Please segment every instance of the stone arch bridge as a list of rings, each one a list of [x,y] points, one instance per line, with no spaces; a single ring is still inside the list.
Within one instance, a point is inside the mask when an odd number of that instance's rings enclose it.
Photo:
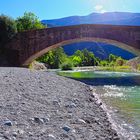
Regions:
[[[78,42],[85,41],[102,42],[111,44],[117,46],[135,54],[139,56],[140,56],[140,26],[128,26],[106,25],[101,25],[86,24],[82,25],[68,26],[60,27],[56,27],[37,30],[34,30],[20,33],[15,36],[6,46],[8,59],[9,63],[13,66],[27,66],[35,59],[44,54],[51,49],[54,48],[73,43]]]

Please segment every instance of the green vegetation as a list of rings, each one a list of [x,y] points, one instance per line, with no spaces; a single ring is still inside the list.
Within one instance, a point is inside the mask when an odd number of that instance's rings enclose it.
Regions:
[[[125,66],[114,66],[110,67],[112,66],[99,67],[98,70],[103,71],[110,71],[123,72],[130,72],[132,68],[130,67],[132,66],[123,65]]]
[[[0,50],[2,50],[8,41],[14,37],[17,32],[21,32],[29,30],[37,29],[41,29],[47,27],[43,25],[39,20],[37,16],[33,13],[29,12],[28,14],[26,11],[22,17],[19,17],[15,20],[10,17],[9,17],[5,15],[0,15]]]
[[[61,66],[61,70],[72,70],[73,69],[73,65],[72,62],[66,61],[68,62],[63,63]]]
[[[138,68],[137,68],[139,72],[140,70],[140,64],[138,64]]]
[[[75,67],[80,66],[93,66],[98,65],[97,59],[92,52],[91,52],[86,49],[82,50],[83,51],[78,50],[76,51],[72,57],[71,55],[72,60],[72,64],[73,63]]]
[[[127,61],[120,57],[116,56],[112,54],[110,54],[108,59],[102,60],[98,59],[100,58],[95,57],[95,55],[91,52],[86,49],[79,51],[81,50],[77,50],[72,56],[67,56],[64,51],[62,47],[55,49],[50,51],[44,55],[37,59],[37,61],[44,63],[49,67],[47,68],[56,69],[61,68],[63,70],[72,70],[72,67],[76,67],[81,66],[79,67],[86,66],[99,66],[99,70],[117,71],[130,71],[131,69],[131,67],[126,65],[126,63]]]
[[[26,11],[22,17],[18,17],[16,21],[17,27],[18,32],[22,32],[28,30],[37,29],[41,29],[46,27],[39,21],[39,20],[37,16],[33,13],[29,12],[28,14]]]
[[[46,63],[47,67],[51,69],[56,69],[60,67],[63,63],[67,61],[67,59],[68,59],[66,54],[64,52],[63,48],[60,47],[60,48],[55,49],[50,51],[44,55],[37,59],[37,61],[44,63]]]
[[[16,22],[12,18],[5,15],[1,15],[0,18],[0,49],[3,49],[4,45],[11,39],[12,39],[13,36],[17,33]]]

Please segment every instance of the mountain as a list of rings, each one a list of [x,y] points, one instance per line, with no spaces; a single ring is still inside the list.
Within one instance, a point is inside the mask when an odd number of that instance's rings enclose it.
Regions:
[[[136,57],[136,56],[131,53],[124,50],[115,46],[103,43],[99,43],[87,42],[83,42],[79,43],[75,43],[67,45],[63,47],[66,54],[70,56],[70,55],[74,55],[72,54],[77,50],[83,50],[85,48],[90,51],[94,53],[95,56],[100,58],[101,59],[105,59],[109,57],[109,54],[113,54],[118,56],[122,56],[121,57],[128,60],[133,58]]]
[[[121,25],[128,25],[132,26],[130,25],[140,26],[140,13],[136,13],[122,12],[108,12],[104,13],[93,13],[86,16],[74,16],[57,19],[49,20],[42,20],[42,23],[49,26],[49,27],[62,26],[76,25],[81,24],[104,24]]]
[[[42,20],[42,23],[46,25],[48,25],[48,27],[65,26],[83,24],[103,24],[122,25],[127,25],[140,26],[140,13],[119,12],[118,12],[108,12],[104,13],[93,13],[86,16],[75,16],[67,17],[59,19],[47,20]],[[86,48],[90,51],[92,51],[95,55],[96,56],[102,59],[103,59],[107,58],[110,53],[123,57],[125,59],[131,59],[136,56],[131,53],[114,46],[108,44],[88,42],[82,42],[80,43],[76,43],[64,46],[64,48],[65,52],[69,55],[72,55],[77,49],[81,50],[85,48]]]

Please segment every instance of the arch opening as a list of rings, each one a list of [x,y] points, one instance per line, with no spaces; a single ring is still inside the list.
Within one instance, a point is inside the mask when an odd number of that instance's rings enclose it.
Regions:
[[[117,46],[117,47],[127,51],[137,56],[140,56],[140,50],[138,49],[133,48],[133,47],[118,41],[109,39],[99,38],[90,37],[92,38],[87,37],[89,38],[84,37],[86,38],[79,38],[68,40],[63,41],[59,43],[53,45],[45,48],[45,49],[42,50],[28,58],[23,64],[23,66],[27,66],[31,63],[36,59],[43,55],[49,51],[56,48],[71,44],[75,43],[86,42],[95,42],[99,43],[99,42],[108,44],[112,45]]]

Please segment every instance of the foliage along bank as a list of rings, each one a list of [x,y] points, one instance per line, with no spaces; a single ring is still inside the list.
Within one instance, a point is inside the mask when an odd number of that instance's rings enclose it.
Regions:
[[[46,64],[47,67],[51,69],[56,69],[60,68],[64,70],[72,69],[72,67],[92,66],[113,67],[118,66],[122,66],[126,64],[127,60],[124,60],[123,58],[116,56],[112,54],[110,54],[108,59],[102,60],[97,57],[91,52],[86,49],[82,50],[78,50],[71,56],[66,55],[62,47],[61,47],[54,49],[45,54],[36,60],[38,61]]]

